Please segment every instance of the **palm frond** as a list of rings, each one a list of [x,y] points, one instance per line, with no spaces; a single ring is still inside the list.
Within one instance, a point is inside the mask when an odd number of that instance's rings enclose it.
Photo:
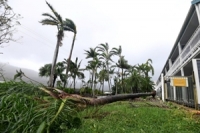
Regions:
[[[62,24],[63,21],[61,16],[57,13],[53,7],[54,6],[51,6],[46,0],[46,3],[51,10],[54,14],[61,24]]]
[[[55,21],[57,21],[57,19],[50,14],[48,13],[44,13],[41,15],[49,17]]]
[[[44,19],[41,21],[39,22],[43,24],[41,25],[53,25],[57,26],[58,25],[57,21],[55,21],[51,19]]]
[[[82,60],[81,60],[78,65],[77,67],[78,67],[79,70],[81,64]]]
[[[64,30],[70,31],[75,33],[76,35],[77,31],[76,26],[74,22],[70,19],[66,18],[63,24]]]

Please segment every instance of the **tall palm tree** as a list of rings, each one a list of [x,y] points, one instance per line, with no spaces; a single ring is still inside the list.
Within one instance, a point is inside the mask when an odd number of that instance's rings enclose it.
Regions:
[[[55,68],[57,60],[59,50],[59,46],[62,46],[62,42],[64,35],[64,31],[71,31],[71,29],[70,20],[69,22],[67,21],[68,19],[64,21],[63,20],[60,14],[58,14],[52,6],[47,2],[46,3],[52,12],[54,14],[52,15],[48,13],[43,13],[42,15],[48,18],[43,19],[40,23],[42,23],[42,25],[49,25],[56,26],[58,31],[57,36],[57,42],[56,47],[54,53],[52,64],[51,71],[51,73],[49,81],[49,86],[52,87],[53,85],[53,76],[55,72]]]
[[[102,89],[102,95],[104,91],[104,81],[108,81],[109,77],[108,79],[108,73],[106,69],[105,68],[105,64],[103,61],[101,68],[102,66],[102,68],[99,73],[99,81],[101,85]]]
[[[108,77],[109,78],[109,70],[110,68],[109,69],[110,61],[112,61],[111,57],[113,56],[112,52],[110,50],[109,52],[109,47],[108,43],[104,43],[106,44],[101,44],[96,48],[98,48],[98,52],[102,52],[98,55],[101,56],[98,58],[104,60],[107,72],[108,72]],[[109,91],[111,91],[110,83],[110,79],[109,79],[108,80],[108,83]]]
[[[70,63],[71,67],[70,66],[71,70],[70,68],[71,77],[73,78],[74,88],[75,91],[75,81],[77,77],[80,79],[84,79],[85,77],[83,71],[82,73],[80,69],[81,61],[78,63],[78,58],[76,58],[75,62]]]
[[[122,48],[120,44],[119,47],[120,48],[112,48],[111,52],[110,50],[111,54],[116,55],[120,58],[119,59],[123,58],[122,57]],[[116,79],[118,79],[119,75],[119,71],[120,69],[118,67],[118,74]],[[116,90],[118,87],[119,86],[116,86]],[[117,95],[117,90],[116,93]],[[122,60],[120,60],[120,61],[121,61]],[[120,64],[121,64],[121,63],[120,62]],[[117,84],[116,83],[116,85],[117,85]]]
[[[70,62],[73,50],[76,37],[77,31],[75,23],[71,20],[66,18],[64,22],[65,23],[64,28],[64,30],[66,30],[70,31],[74,33],[74,35],[71,47],[70,53],[68,59],[68,63],[69,65],[67,66],[66,73],[66,80],[67,82],[68,73],[70,64]],[[67,84],[64,84],[64,88],[65,86]]]
[[[86,59],[88,59],[92,58],[92,59],[94,62],[96,58],[99,58],[97,56],[99,55],[96,50],[96,46],[95,48],[91,48],[88,50],[83,50],[86,52],[83,54],[86,54]],[[92,68],[91,70],[89,65],[85,67],[87,68],[86,69],[90,71],[91,71],[90,74],[90,75],[93,79],[93,73]],[[93,80],[91,83],[91,89],[92,87]],[[88,63],[89,63],[89,62],[88,61]]]
[[[55,69],[56,69],[54,74],[53,77],[53,82],[52,87],[54,87],[55,83],[56,80],[58,76],[59,76],[62,81],[63,81],[64,74],[63,73],[65,69],[65,67],[63,63],[62,62],[58,62],[56,65]],[[51,76],[51,72],[52,64],[45,64],[44,66],[39,69],[39,76],[43,77],[47,77]]]
[[[124,56],[120,56],[122,57],[118,60],[118,63],[116,63],[116,66],[120,68],[121,68],[121,74],[122,88],[123,92],[125,93],[124,83],[123,79],[124,81],[124,69],[129,69],[130,67],[130,65],[129,65],[127,60],[124,59]]]
[[[101,63],[99,59],[98,58],[94,58],[92,61],[88,61],[88,65],[86,67],[87,70],[91,70],[92,72],[92,76],[91,83],[92,81],[91,88],[93,91],[93,97],[94,95],[94,89],[96,88],[93,88],[94,84],[94,79],[96,75],[95,74],[97,73],[97,69],[101,66]]]

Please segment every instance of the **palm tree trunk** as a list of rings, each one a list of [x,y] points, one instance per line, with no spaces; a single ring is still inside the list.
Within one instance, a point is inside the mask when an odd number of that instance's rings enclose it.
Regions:
[[[94,89],[97,89],[97,81],[96,83],[97,76],[97,72],[95,70],[95,74],[94,85]]]
[[[68,73],[71,60],[71,58],[72,54],[75,41],[76,35],[76,33],[74,33],[74,35],[72,43],[70,52],[67,65],[66,74],[66,82],[68,78]],[[65,81],[64,88],[66,84],[66,83]]]
[[[115,83],[116,91],[115,90],[115,95],[117,95],[117,88],[118,90],[117,85],[118,79]]]
[[[57,76],[58,75],[54,74],[53,84],[52,87],[54,87],[57,77]]]
[[[121,94],[107,97],[98,99],[94,99],[87,101],[87,104],[90,105],[103,105],[105,104],[114,102],[122,100],[134,98],[138,98],[144,96],[151,96],[155,97],[156,93],[155,90],[154,92],[144,93],[127,94]]]
[[[108,62],[106,64],[107,67],[106,67],[108,74],[108,83],[109,91],[112,91],[110,89],[110,85],[109,81],[110,81],[109,73],[109,69]]]
[[[59,50],[60,39],[58,36],[57,41],[56,48],[55,48],[53,60],[52,62],[51,73],[49,80],[49,84],[48,85],[49,87],[53,87],[53,82],[55,71],[57,59]]]
[[[73,81],[72,81],[69,87],[70,88],[72,88]]]
[[[110,86],[111,87],[112,87],[111,78],[109,82]],[[111,91],[112,91],[112,90],[111,89]]]
[[[102,90],[102,94],[104,94],[104,80],[103,78]]]
[[[125,94],[124,84],[123,79],[123,67],[122,70],[122,89]]]
[[[100,92],[102,85],[100,81],[99,92]]]
[[[92,74],[91,85],[90,87],[92,90],[93,86],[94,74],[94,72],[92,72]]]
[[[74,78],[74,92],[75,90],[75,79],[77,78]]]
[[[92,81],[91,88],[93,93],[93,97],[95,95],[94,92],[93,86],[94,82],[94,77],[95,71],[93,69],[92,77]]]

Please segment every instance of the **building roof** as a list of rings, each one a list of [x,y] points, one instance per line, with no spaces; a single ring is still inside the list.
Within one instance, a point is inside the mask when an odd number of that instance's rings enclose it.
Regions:
[[[196,4],[200,2],[200,0],[194,0],[190,3],[195,4]]]

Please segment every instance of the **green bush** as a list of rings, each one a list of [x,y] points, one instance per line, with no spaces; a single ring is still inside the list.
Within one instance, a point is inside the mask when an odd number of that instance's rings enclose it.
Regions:
[[[0,132],[9,133],[11,132],[16,133],[20,132],[29,133],[35,133],[37,130],[39,133],[46,132],[66,132],[71,128],[79,127],[81,124],[81,120],[78,116],[76,110],[73,108],[72,103],[65,100],[58,100],[54,99],[42,91],[38,89],[38,86],[31,84],[26,83],[22,81],[18,82],[10,81],[11,82],[0,83]]]
[[[81,95],[86,94],[92,94],[92,89],[88,87],[85,87],[80,89],[80,94],[83,94]]]
[[[70,88],[64,88],[64,90],[66,93],[73,94],[75,93],[74,89]]]

